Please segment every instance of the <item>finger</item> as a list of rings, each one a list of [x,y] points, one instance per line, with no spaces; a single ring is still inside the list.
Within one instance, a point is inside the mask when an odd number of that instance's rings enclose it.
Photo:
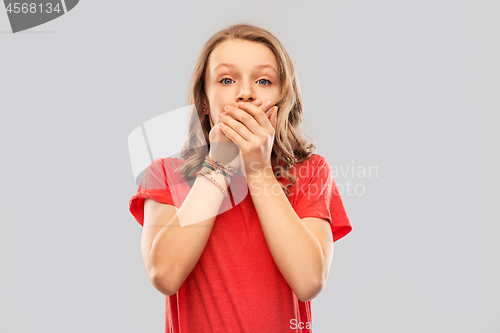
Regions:
[[[265,128],[269,126],[269,122],[265,113],[262,108],[256,106],[250,103],[244,102],[238,102],[238,108],[246,112],[254,118],[255,122],[254,124],[250,119],[248,124],[244,124],[254,133],[256,133],[260,130],[254,125],[258,124],[260,128]],[[240,115],[237,112],[236,115]],[[237,118],[237,116],[234,117]]]
[[[262,105],[261,108],[261,109],[266,110],[267,108],[267,111],[265,111],[265,114],[268,119],[268,120],[272,127],[273,126],[271,121],[271,117],[275,108],[271,101],[268,101],[268,102]]]
[[[220,127],[223,132],[230,140],[241,148],[242,147],[243,147],[246,142],[240,135],[231,128],[223,123],[222,121],[220,124]]]
[[[272,111],[274,104],[270,101],[269,100],[266,104],[266,108],[267,108],[269,109],[265,112],[269,112]]]
[[[266,116],[270,119],[270,118],[272,115],[273,109],[274,111],[274,107],[271,107],[270,109],[265,112]]]
[[[261,109],[264,110],[268,109],[265,112],[266,117],[269,119],[270,122],[270,118],[272,115],[272,111],[273,113],[274,107],[273,109],[274,106],[271,101],[268,101],[268,102],[263,105],[262,105]]]
[[[274,129],[276,128],[277,116],[278,107],[277,106],[273,106],[273,110],[275,110],[271,112],[270,121],[271,124]]]
[[[247,141],[251,141],[253,136],[253,134],[241,120],[239,121],[233,117],[226,110],[227,115],[221,117],[221,123],[223,123],[239,134],[243,139]],[[245,118],[248,118],[248,115],[245,115]],[[234,113],[235,109],[231,113],[235,114]],[[240,110],[240,112],[244,113],[244,112]]]
[[[268,103],[264,104],[259,100],[255,100],[257,101],[251,102],[254,104],[258,106],[259,106],[260,109],[264,111],[268,119],[270,119],[269,118],[271,114],[271,108],[266,111],[265,112]]]
[[[265,111],[265,106],[262,102],[261,100],[257,100],[251,103],[257,106],[262,110]]]
[[[232,119],[236,121],[235,124],[230,118],[226,124],[233,128],[236,131],[245,139],[249,141],[253,140],[252,136],[257,135],[263,131],[262,126],[257,122],[252,113],[246,110],[240,109],[236,107],[230,106],[226,106],[226,113],[230,115]],[[263,111],[258,107],[250,103],[246,103],[247,105],[257,109],[257,112],[263,114]],[[251,112],[255,113],[255,109]]]

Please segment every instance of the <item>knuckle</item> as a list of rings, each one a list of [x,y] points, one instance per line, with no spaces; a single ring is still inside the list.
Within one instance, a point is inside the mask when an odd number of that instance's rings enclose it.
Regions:
[[[241,118],[244,122],[248,122],[249,121],[251,116],[249,114],[245,113],[241,116]]]

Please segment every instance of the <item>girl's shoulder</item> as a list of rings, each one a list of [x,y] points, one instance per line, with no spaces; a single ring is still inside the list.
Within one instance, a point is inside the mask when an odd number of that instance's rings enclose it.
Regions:
[[[306,182],[318,175],[318,172],[322,170],[326,167],[328,168],[328,163],[326,162],[326,158],[318,154],[313,153],[310,157],[303,161],[297,163],[292,166],[289,171],[292,174],[297,178],[297,181],[301,183]],[[291,183],[286,179],[288,178],[283,177],[284,173],[278,173],[279,177],[278,176],[279,180],[287,184],[287,185]]]
[[[161,157],[154,159],[149,165],[155,167],[172,168],[172,167],[176,168],[184,164],[186,161],[182,159],[174,157]]]
[[[143,172],[142,180],[143,178],[150,179],[154,178],[157,181],[169,179],[171,181],[177,182],[177,178],[182,177],[175,170],[184,164],[185,160],[173,157],[160,157],[151,161],[147,167]]]
[[[319,167],[321,167],[327,164],[326,158],[318,154],[314,153],[313,152],[309,158],[299,163],[296,163],[292,169],[308,169],[313,170]]]

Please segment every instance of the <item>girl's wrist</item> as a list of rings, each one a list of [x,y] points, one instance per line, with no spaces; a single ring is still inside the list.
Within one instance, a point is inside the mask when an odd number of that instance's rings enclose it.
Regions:
[[[230,163],[224,163],[224,162],[212,157],[213,156],[209,153],[205,158],[204,165],[214,170],[218,173],[222,173],[226,175],[227,176],[231,177],[238,172],[238,168],[233,167]]]
[[[221,173],[217,173],[212,169],[208,167],[204,166],[199,172],[200,176],[202,174],[207,174],[211,176],[213,178],[217,180],[220,184],[226,188],[228,188],[231,181],[230,178]]]
[[[251,168],[251,170],[246,170],[246,174],[247,178],[265,178],[274,177],[274,172],[271,165],[263,167],[256,168],[258,167]]]

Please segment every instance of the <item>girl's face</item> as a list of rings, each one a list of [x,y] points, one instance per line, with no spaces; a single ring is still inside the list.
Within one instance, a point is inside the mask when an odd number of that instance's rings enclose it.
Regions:
[[[219,114],[223,112],[226,105],[237,106],[238,101],[251,102],[260,100],[264,106],[270,100],[273,106],[277,103],[281,90],[281,86],[276,57],[268,47],[260,43],[236,39],[232,39],[223,42],[216,46],[210,55],[205,74],[205,93],[208,99],[205,114],[209,114],[212,128],[217,121]]]

